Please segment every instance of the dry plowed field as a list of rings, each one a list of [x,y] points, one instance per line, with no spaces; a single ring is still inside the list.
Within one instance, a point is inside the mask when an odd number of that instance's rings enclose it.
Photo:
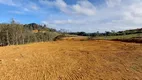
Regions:
[[[48,42],[40,43],[36,43],[23,45],[15,46],[0,47],[0,80],[129,80],[142,80],[142,44],[130,43],[119,42],[109,41],[98,40],[94,41],[69,41],[65,40],[63,41]]]

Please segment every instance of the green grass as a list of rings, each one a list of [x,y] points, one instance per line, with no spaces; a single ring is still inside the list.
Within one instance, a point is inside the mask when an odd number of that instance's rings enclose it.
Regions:
[[[110,39],[108,40],[113,39],[129,39],[135,37],[140,37],[141,36],[142,38],[142,33],[138,33],[140,34],[134,34],[126,35],[114,36],[103,36],[95,37],[95,39]]]

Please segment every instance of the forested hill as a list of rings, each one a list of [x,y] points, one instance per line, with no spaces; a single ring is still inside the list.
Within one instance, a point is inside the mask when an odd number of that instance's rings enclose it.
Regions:
[[[12,22],[14,23],[9,24],[3,23],[0,24],[0,46],[10,45],[14,45],[23,44],[34,42],[39,42],[50,41],[55,40],[53,39],[59,35],[59,34],[55,29],[49,28],[45,25],[39,25],[35,23],[25,24],[19,24]]]
[[[142,28],[137,28],[139,29],[132,29],[123,31],[119,31],[118,33],[122,33],[129,34],[133,34],[142,33]]]
[[[30,30],[39,30],[50,31],[55,32],[56,30],[57,29],[50,28],[45,25],[40,25],[35,23],[32,23],[28,24],[24,24],[24,27],[29,29]]]

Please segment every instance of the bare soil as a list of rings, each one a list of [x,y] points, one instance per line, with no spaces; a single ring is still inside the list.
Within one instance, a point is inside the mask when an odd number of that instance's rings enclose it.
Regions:
[[[131,43],[127,43],[116,41],[118,42],[112,41],[99,40],[91,41],[68,40],[64,40],[62,41],[48,42],[40,43],[36,43],[23,45],[15,46],[0,47],[0,80],[126,80],[142,80],[142,44]]]

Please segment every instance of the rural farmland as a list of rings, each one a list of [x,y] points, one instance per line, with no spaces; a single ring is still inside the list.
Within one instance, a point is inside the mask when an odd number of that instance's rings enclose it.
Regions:
[[[142,0],[0,0],[0,80],[142,80]]]
[[[117,80],[141,80],[142,78],[142,44],[132,43],[119,42],[103,40],[97,40],[83,41],[72,39],[74,40],[67,40],[67,37],[66,39],[58,41],[45,42],[41,42],[37,43],[20,45],[15,46],[15,45],[12,46],[0,47],[0,79],[3,80],[112,80],[110,79]]]

